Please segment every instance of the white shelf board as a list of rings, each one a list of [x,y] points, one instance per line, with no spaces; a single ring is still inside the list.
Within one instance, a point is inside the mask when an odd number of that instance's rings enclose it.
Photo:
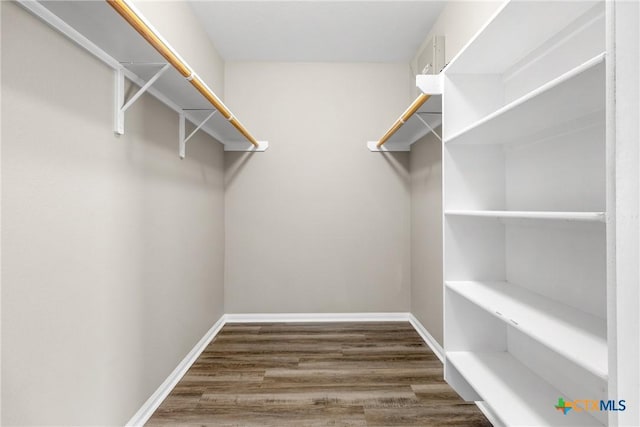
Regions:
[[[539,1],[514,1],[506,2],[453,59],[445,69],[445,73],[484,74],[502,74],[514,64],[548,40],[550,36],[559,32],[590,9],[597,6],[599,1],[545,1],[542,7]],[[535,25],[523,25],[523,23],[535,23]]]
[[[43,1],[38,2],[80,33],[108,55],[146,81],[159,69],[160,65],[154,66],[145,64],[160,64],[168,62],[118,14],[104,1]],[[214,108],[185,78],[171,66],[152,86],[156,90],[180,108],[189,110],[206,109],[213,110]],[[225,150],[239,150],[246,151],[246,147],[251,147],[243,136],[220,114],[215,114],[201,129],[225,145]],[[265,151],[263,146],[252,151]],[[191,112],[191,118],[198,114]],[[206,117],[207,113],[203,111],[202,116]]]
[[[606,336],[606,324],[605,320],[506,282],[448,281],[446,287],[492,314],[576,364],[604,380],[608,378],[608,350]]]
[[[418,115],[429,124],[430,127],[435,130],[442,124],[442,118],[441,114],[424,114],[420,112],[416,112],[394,135],[389,142],[404,142],[410,145],[414,143],[429,133],[430,131],[416,116]]]
[[[481,210],[447,210],[444,215],[451,216],[456,216],[479,217],[503,219],[520,219],[543,220],[578,221],[591,222],[605,222],[607,215],[603,212],[564,212],[542,211],[515,211]]]
[[[604,110],[605,104],[605,54],[602,53],[522,97],[510,103],[449,137],[444,142],[450,144],[502,144],[539,133],[545,129],[555,127],[567,122]]]
[[[507,426],[513,427],[522,426],[578,426],[582,427],[603,425],[586,412],[571,411],[565,415],[554,407],[558,400],[563,394],[515,359],[511,354],[504,352],[456,352],[446,352],[447,362],[451,363],[464,377],[469,384],[490,406],[494,414]]]
[[[411,151],[411,144],[407,143],[396,142],[388,141],[382,147],[377,147],[378,141],[367,141],[367,148],[372,152],[407,152]]]
[[[410,146],[430,132],[429,128],[416,116],[419,115],[423,120],[427,122],[432,129],[437,129],[442,123],[441,107],[442,107],[442,95],[432,95],[420,108],[414,115],[410,117],[380,149],[376,148],[377,141],[372,141],[368,142],[368,148],[372,151],[410,151]]]
[[[431,95],[442,95],[443,89],[444,75],[441,73],[437,74],[420,74],[416,76],[416,85],[423,93]]]

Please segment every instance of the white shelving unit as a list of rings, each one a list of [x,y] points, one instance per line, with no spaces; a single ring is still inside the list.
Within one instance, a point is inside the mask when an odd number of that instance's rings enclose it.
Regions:
[[[22,0],[21,4],[27,9],[64,34],[135,83],[140,86],[151,80],[168,62],[105,1],[40,1]],[[255,147],[220,113],[214,114],[204,121],[216,108],[174,68],[169,66],[146,91],[177,112],[196,127],[202,124],[199,129],[205,132],[223,144],[226,151],[265,151],[268,147],[268,142],[259,140],[259,146]],[[117,85],[113,90],[123,92],[124,88]],[[181,155],[184,154],[184,144],[181,140]],[[171,46],[159,35],[166,46]],[[183,133],[180,138],[187,139]],[[123,133],[120,128],[116,133]],[[122,106],[116,104],[116,109]]]
[[[611,231],[609,199],[611,165],[607,164],[606,109],[607,55],[605,45],[605,1],[565,1],[543,2],[525,0],[506,2],[443,72],[443,120],[445,359],[445,378],[465,400],[484,402],[501,424],[509,426],[615,425],[614,417],[603,411],[575,411],[566,415],[554,408],[558,398],[610,400],[609,379],[614,358],[607,335],[609,321],[607,269],[613,255],[606,252]]]

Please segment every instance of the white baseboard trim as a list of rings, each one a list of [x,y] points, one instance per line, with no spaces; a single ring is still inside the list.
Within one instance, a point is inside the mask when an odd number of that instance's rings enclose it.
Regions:
[[[436,355],[443,364],[444,362],[444,351],[442,347],[413,314],[408,313],[409,321],[414,328],[418,333],[427,345]]]
[[[443,348],[417,319],[413,314],[409,313],[409,321],[424,341],[431,349],[444,365],[445,352]],[[479,409],[494,427],[504,427],[504,426],[486,403],[482,401],[474,402]]]
[[[358,322],[409,321],[409,313],[403,312],[390,312],[386,313],[282,313],[226,314],[226,323],[249,323],[272,322],[276,323],[299,322],[343,322],[354,321]]]
[[[203,337],[185,357],[151,396],[147,400],[126,424],[127,427],[132,426],[143,426],[173,389],[191,366],[224,326],[226,315],[223,315],[206,333]]]
[[[382,312],[380,313],[251,313],[225,314],[226,323],[250,323],[271,322],[275,323],[298,322],[343,322],[348,321],[365,322],[388,321],[409,321],[413,327],[427,345],[444,364],[444,351],[442,347],[412,313],[406,312]]]
[[[476,405],[485,416],[492,425],[494,427],[506,427],[498,418],[484,401],[475,402]]]
[[[387,313],[270,313],[248,314],[224,314],[210,329],[178,365],[167,378],[147,400],[131,419],[127,422],[125,426],[143,426],[149,419],[204,350],[215,337],[226,323],[255,323],[266,322],[270,323],[315,322],[346,322],[350,321],[361,322],[408,321],[427,345],[442,362],[444,354],[443,349],[424,327],[410,312],[389,312]],[[494,421],[487,415],[490,421]]]

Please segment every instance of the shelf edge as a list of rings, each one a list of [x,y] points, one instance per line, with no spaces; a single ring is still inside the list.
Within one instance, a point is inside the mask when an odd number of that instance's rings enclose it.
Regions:
[[[444,139],[444,144],[454,144],[455,140],[494,120],[506,113],[528,102],[549,91],[567,81],[597,66],[605,61],[606,56],[606,52],[603,52],[552,80],[535,89],[479,120],[475,122],[448,138]]]
[[[533,335],[528,331],[518,327],[518,330],[530,338],[534,340],[550,350],[560,355],[569,361],[591,373],[596,376],[601,380],[607,382],[608,380],[608,372],[606,368],[603,370],[593,366],[584,363],[577,359],[569,353],[553,346]],[[502,315],[498,315],[496,311],[488,308],[483,305],[479,304],[455,287],[450,285],[454,283],[469,282],[475,282],[473,281],[445,281],[445,288],[454,292],[475,306],[503,322],[508,326],[514,327],[514,325],[510,323],[508,319]],[[518,286],[506,281],[493,281],[493,283],[499,282],[507,284],[511,286]]]
[[[505,211],[483,210],[447,210],[443,213],[447,216],[505,219],[539,220],[560,221],[593,222],[606,222],[606,212],[570,212],[560,211],[556,212],[552,211]]]

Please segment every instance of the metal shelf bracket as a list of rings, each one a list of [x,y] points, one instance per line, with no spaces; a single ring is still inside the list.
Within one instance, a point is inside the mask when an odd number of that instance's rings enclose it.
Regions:
[[[213,110],[187,137],[186,132],[186,117],[184,111],[187,110],[183,110],[180,114],[179,129],[179,155],[181,159],[184,159],[186,154],[186,143],[198,130],[204,126],[206,122],[216,114],[217,110]],[[205,111],[212,111],[210,110],[202,110]]]
[[[419,112],[414,115],[427,127],[428,130],[436,136],[436,138],[442,142],[442,138],[441,137],[433,128],[429,123],[420,116],[420,114],[434,114],[439,115],[442,113],[435,113]]]
[[[157,79],[161,77],[164,72],[169,69],[170,64],[163,64],[162,68],[152,77],[125,103],[125,71],[123,67],[118,68],[115,72],[115,117],[115,133],[120,135],[124,134],[124,122],[126,110],[134,104],[153,84]],[[157,65],[159,64],[156,63],[147,65]]]

